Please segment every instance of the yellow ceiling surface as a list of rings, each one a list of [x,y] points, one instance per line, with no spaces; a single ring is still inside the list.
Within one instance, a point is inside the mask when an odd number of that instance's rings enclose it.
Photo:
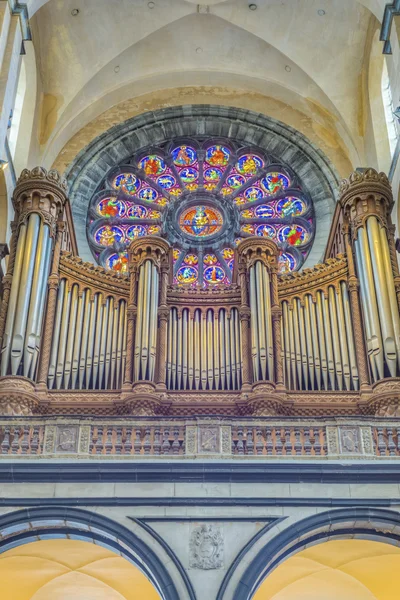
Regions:
[[[0,600],[160,600],[160,596],[147,578],[132,564],[109,550],[88,542],[63,539],[34,542],[17,547],[0,555]]]
[[[304,550],[288,559],[273,571],[263,582],[254,596],[252,600],[398,600],[400,596],[399,586],[400,560],[400,548],[384,543],[362,540],[336,540],[323,543]]]

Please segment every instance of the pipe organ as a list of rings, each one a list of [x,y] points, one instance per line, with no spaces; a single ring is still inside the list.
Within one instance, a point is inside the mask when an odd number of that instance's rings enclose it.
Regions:
[[[162,412],[186,410],[205,415],[230,409],[230,414],[296,414],[296,404],[317,398],[323,411],[332,406],[344,410],[339,398],[346,398],[346,410],[373,410],[385,396],[379,391],[388,379],[395,383],[400,374],[400,280],[394,246],[390,214],[393,202],[387,177],[372,170],[354,174],[342,183],[336,221],[341,227],[330,235],[344,252],[331,257],[312,268],[279,276],[279,250],[270,238],[247,237],[237,246],[231,285],[203,288],[178,285],[171,279],[173,252],[167,240],[154,236],[135,239],[129,247],[129,272],[119,273],[81,261],[76,254],[61,250],[66,228],[65,216],[66,184],[58,174],[40,169],[23,172],[14,193],[16,216],[0,315],[1,362],[0,395],[2,381],[29,380],[35,391],[29,395],[30,410],[39,410],[42,402],[63,402],[67,391],[83,403],[102,398],[105,391],[112,411],[154,415]]]

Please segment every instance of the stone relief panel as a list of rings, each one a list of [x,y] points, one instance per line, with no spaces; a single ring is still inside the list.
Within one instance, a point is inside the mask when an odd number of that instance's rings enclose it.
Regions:
[[[76,453],[78,449],[78,438],[79,428],[76,424],[75,426],[57,426],[56,442],[55,453]]]
[[[211,524],[203,524],[193,528],[190,535],[189,554],[189,564],[190,568],[205,570],[223,569],[223,561],[224,543],[222,529],[218,526]]]
[[[198,450],[199,454],[216,454],[220,452],[220,428],[217,426],[200,426],[198,433]]]
[[[339,432],[340,448],[341,454],[362,454],[362,449],[360,437],[360,431],[359,427],[343,427],[343,426],[339,428]]]

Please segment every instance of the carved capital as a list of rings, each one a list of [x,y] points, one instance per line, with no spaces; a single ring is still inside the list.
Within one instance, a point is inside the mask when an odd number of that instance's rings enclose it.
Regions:
[[[169,306],[160,306],[158,309],[158,316],[161,322],[162,321],[168,321],[170,310],[168,307]]]
[[[253,237],[244,240],[237,246],[238,260],[238,268],[242,273],[245,268],[247,270],[258,260],[264,263],[271,271],[277,268],[277,261],[279,254],[279,250],[276,244],[271,240],[265,238]]]
[[[38,213],[44,221],[54,231],[57,222],[61,219],[67,197],[67,184],[66,179],[55,170],[47,170],[42,167],[36,167],[31,170],[25,169],[23,170],[14,190],[13,197],[13,203],[18,216],[18,225],[25,221],[31,213]]]
[[[352,227],[353,233],[362,226],[368,217],[373,215],[377,217],[384,226],[388,225],[390,214],[394,204],[393,200],[392,191],[388,178],[384,173],[378,173],[375,169],[369,168],[361,172],[357,171],[353,172],[348,179],[341,180],[340,189],[340,202]]]
[[[168,265],[168,259],[170,247],[167,241],[157,236],[146,236],[132,241],[128,249],[129,257],[129,268],[130,272],[138,271],[141,265],[147,260],[151,260],[160,272],[161,268],[166,269]]]

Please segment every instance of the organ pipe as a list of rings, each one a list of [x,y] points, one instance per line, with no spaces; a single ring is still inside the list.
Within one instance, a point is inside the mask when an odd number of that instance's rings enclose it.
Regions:
[[[126,300],[117,301],[110,297],[104,299],[100,293],[91,294],[88,289],[82,290],[75,283],[70,290],[66,279],[60,281],[57,299],[54,334],[51,347],[48,380],[49,389],[111,389],[116,389],[121,386],[124,370],[123,355],[126,350]]]
[[[51,254],[51,246],[50,231],[48,225],[41,223],[38,242],[33,276],[31,296],[24,343],[23,368],[23,374],[26,378],[29,376],[33,378],[38,354],[40,346],[40,335],[44,309],[44,305],[46,293],[46,286]]]
[[[253,372],[255,381],[269,379],[274,380],[273,340],[272,335],[271,302],[270,294],[271,294],[269,273],[266,267],[261,261],[257,260],[255,264],[250,267],[250,297],[252,344]]]
[[[327,291],[316,290],[315,302],[310,294],[305,295],[303,302],[298,298],[293,298],[291,304],[285,299],[282,304],[282,337],[286,388],[294,390],[358,390],[358,373],[353,332],[351,326],[351,317],[347,286],[345,282],[341,282],[336,289],[330,285]]]
[[[159,280],[159,275],[155,266],[151,260],[147,260],[140,266],[139,275],[138,297],[136,327],[134,359],[134,372],[135,380],[154,380],[156,353],[156,341],[158,322]],[[175,375],[176,373],[176,361],[175,363]]]
[[[241,345],[238,309],[233,308],[230,317],[225,309],[220,309],[217,313],[212,309],[196,309],[192,316],[188,309],[184,309],[179,317],[176,307],[172,307],[170,311],[167,344],[166,379],[168,389],[183,390],[235,390],[240,389],[241,381]]]

